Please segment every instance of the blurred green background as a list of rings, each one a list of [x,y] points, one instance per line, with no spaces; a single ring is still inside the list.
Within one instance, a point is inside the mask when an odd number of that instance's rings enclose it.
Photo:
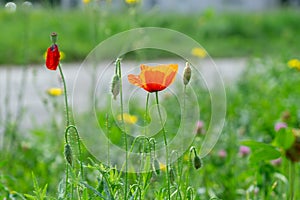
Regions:
[[[180,12],[163,12],[155,8],[147,10],[137,5],[123,5],[119,8],[114,8],[111,2],[96,2],[92,1],[72,9],[64,9],[46,2],[37,6],[34,4],[29,7],[23,6],[19,3],[15,12],[8,11],[3,5],[0,11],[0,26],[2,30],[0,34],[1,41],[0,50],[0,65],[9,64],[40,63],[44,61],[43,55],[50,44],[49,33],[56,31],[59,35],[60,50],[65,53],[64,62],[81,62],[97,44],[114,34],[137,27],[162,27],[177,30],[189,36],[199,42],[212,57],[239,57],[275,55],[284,55],[292,57],[300,53],[300,28],[299,24],[300,18],[300,7],[280,7],[272,9],[253,11],[220,11],[210,8],[201,11],[188,13]]]

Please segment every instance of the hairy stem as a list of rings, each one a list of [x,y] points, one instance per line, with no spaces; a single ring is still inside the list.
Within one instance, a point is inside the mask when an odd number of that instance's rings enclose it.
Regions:
[[[166,133],[163,121],[162,122],[162,117],[160,108],[159,103],[158,93],[156,90],[156,100],[158,111],[159,116],[162,128],[164,141],[166,157],[166,173],[167,183],[168,199],[170,200],[170,187],[169,170],[169,158],[168,145],[167,140]]]
[[[117,59],[116,64],[116,69],[118,72],[118,73],[120,80],[120,97],[121,115],[121,120],[123,128],[122,126],[122,129],[121,127],[124,138],[125,150],[125,181],[124,196],[124,200],[127,200],[128,176],[128,172],[127,174],[128,168],[128,146],[127,135],[125,130],[124,113],[123,99],[122,82],[122,76],[120,59]]]

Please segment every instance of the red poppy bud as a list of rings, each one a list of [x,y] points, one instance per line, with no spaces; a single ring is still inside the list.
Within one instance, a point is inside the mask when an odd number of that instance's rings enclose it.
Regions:
[[[46,61],[46,67],[50,70],[56,70],[58,65],[59,65],[60,55],[60,51],[59,53],[58,46],[55,44],[52,45],[52,46],[48,48],[47,52]]]

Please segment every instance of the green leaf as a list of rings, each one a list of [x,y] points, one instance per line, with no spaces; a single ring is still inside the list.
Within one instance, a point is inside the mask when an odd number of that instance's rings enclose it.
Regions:
[[[249,147],[253,150],[263,148],[274,148],[272,145],[264,143],[251,140],[246,140],[248,141],[242,141],[241,144],[242,144]]]
[[[92,191],[94,194],[103,199],[106,199],[104,196],[93,187],[88,184],[84,182],[79,182],[82,184],[88,189]]]
[[[279,151],[273,146],[272,145],[259,142],[255,141],[243,141],[242,144],[247,146],[251,148],[252,153],[250,154],[249,161],[254,164],[263,161],[268,160],[272,160],[280,157],[281,155],[280,151]]]
[[[281,154],[278,150],[273,147],[274,148],[261,148],[252,152],[249,158],[250,162],[252,163],[256,163],[267,160],[273,160],[278,158],[282,155]]]
[[[295,140],[295,137],[291,128],[286,128],[288,129],[280,129],[276,134],[276,136],[274,140],[274,144],[277,146],[282,148],[286,150],[290,148],[293,144]]]
[[[24,195],[27,199],[36,200],[36,197],[32,195],[28,194],[24,194]]]
[[[42,198],[45,198],[46,196],[47,190],[47,186],[49,185],[46,184],[43,189],[41,193]]]

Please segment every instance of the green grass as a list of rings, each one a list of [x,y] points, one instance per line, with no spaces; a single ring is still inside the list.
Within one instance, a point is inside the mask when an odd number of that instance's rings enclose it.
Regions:
[[[282,120],[281,115],[288,112],[290,116],[286,122],[290,128],[299,128],[300,121],[299,110],[300,89],[299,84],[300,80],[299,71],[286,67],[287,57],[276,58],[254,59],[250,61],[246,70],[235,85],[231,85],[226,88],[227,102],[227,110],[226,123],[219,141],[214,148],[202,161],[203,167],[199,170],[193,169],[188,159],[188,152],[171,166],[175,173],[175,178],[172,182],[172,193],[189,196],[187,191],[188,185],[194,192],[194,199],[209,199],[215,197],[222,199],[273,199],[277,200],[285,199],[288,193],[289,181],[289,159],[282,153],[282,163],[278,166],[272,165],[269,160],[261,160],[257,155],[254,147],[249,155],[243,157],[239,153],[239,148],[243,140],[251,140],[271,144],[277,134],[274,130],[274,123]],[[64,126],[62,120],[58,119],[57,115],[63,115],[63,98],[51,98],[47,104],[53,112],[49,112],[49,121],[46,125],[37,126],[30,130],[29,136],[23,136],[23,129],[13,133],[8,125],[5,130],[4,145],[0,155],[0,198],[14,197],[25,194],[36,195],[43,195],[41,189],[47,185],[47,199],[57,199],[63,192],[64,184],[60,181],[64,180],[63,133]],[[116,199],[123,199],[124,175],[113,168],[107,168],[84,149],[83,157],[85,176],[83,183],[78,174],[78,163],[75,164],[74,173],[71,178],[74,187],[80,188],[82,199],[100,199],[99,194],[107,197],[112,196]],[[137,185],[141,186],[145,199],[162,199],[166,196],[165,171],[161,170],[161,175],[151,174],[150,182],[146,174],[129,174],[129,183],[132,187],[129,194],[138,200]],[[111,105],[96,108],[100,127],[105,130],[108,121],[109,137],[114,145],[123,146],[122,134],[111,114]],[[180,111],[177,100],[161,92],[161,102],[169,116],[178,116],[167,118],[166,125],[169,139],[177,130]],[[205,88],[193,87],[198,96],[202,119],[207,130],[211,115],[210,95]],[[138,124],[143,124],[144,106],[145,102],[134,99],[129,105],[130,113],[139,117]],[[90,123],[91,113],[76,119],[78,126],[89,132],[93,133],[95,129]],[[199,135],[195,139],[194,144],[198,152],[205,135]],[[74,161],[78,158],[76,142],[71,144],[74,152]],[[162,137],[158,134],[153,136],[157,142],[158,146],[162,145]],[[300,164],[295,162],[296,170],[295,177],[299,177]],[[227,151],[227,156],[219,157],[219,150]],[[142,151],[138,142],[133,150],[137,152]],[[296,199],[300,197],[300,192],[295,190]],[[299,180],[296,179],[296,188],[299,188]],[[149,104],[154,104],[153,96]],[[127,131],[135,131],[128,126]],[[14,134],[13,143],[9,144],[12,138]],[[195,85],[195,77],[191,83]],[[132,142],[131,136],[128,141]],[[76,139],[70,137],[71,141]],[[108,94],[103,94],[103,98]],[[11,125],[15,125],[12,120]],[[107,122],[107,113],[109,117]]]
[[[300,14],[298,10],[286,9],[271,11],[251,13],[219,13],[209,10],[203,13],[186,15],[174,13],[159,13],[155,11],[127,10],[126,9],[118,11],[100,7],[86,7],[86,8],[75,10],[63,10],[50,8],[44,9],[37,8],[26,12],[23,10],[18,10],[14,13],[9,13],[4,10],[0,11],[0,23],[1,27],[5,27],[0,33],[1,42],[0,49],[0,64],[9,64],[42,63],[44,53],[50,44],[49,35],[53,31],[58,32],[60,49],[66,54],[65,62],[82,61],[87,55],[98,43],[115,34],[124,31],[137,27],[146,27],[151,26],[169,28],[179,31],[189,36],[199,42],[208,52],[212,57],[234,57],[257,56],[285,54],[294,56],[298,55],[299,51],[300,42],[297,36],[300,34],[300,27],[297,25],[300,20]]]

